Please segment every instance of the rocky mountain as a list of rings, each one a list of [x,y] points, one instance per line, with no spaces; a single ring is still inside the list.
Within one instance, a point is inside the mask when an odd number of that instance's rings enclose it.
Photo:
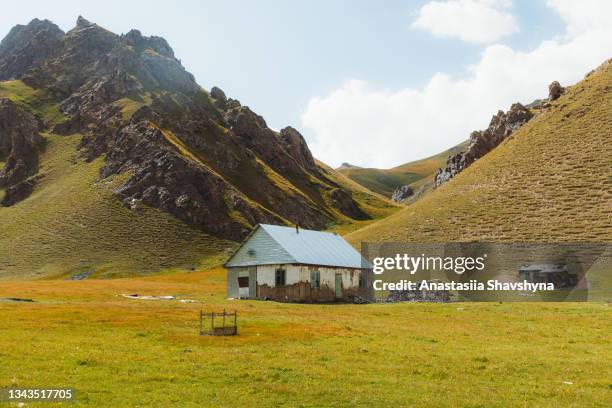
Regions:
[[[446,182],[480,158],[495,148],[522,126],[526,123],[536,114],[550,107],[550,102],[558,99],[565,90],[557,81],[553,81],[549,86],[549,96],[547,100],[538,100],[526,107],[519,103],[514,103],[507,112],[500,111],[492,117],[489,126],[485,130],[472,132],[467,146],[465,150],[448,157],[445,167],[438,169],[435,175],[435,188]]]
[[[0,206],[0,221],[9,206],[17,208],[43,190],[52,178],[47,169],[49,147],[65,146],[76,136],[78,140],[73,160],[97,166],[96,194],[105,188],[127,210],[135,215],[153,209],[169,215],[189,226],[219,239],[237,241],[244,237],[252,226],[260,222],[280,224],[299,223],[306,228],[321,229],[334,225],[348,225],[385,216],[396,209],[392,203],[355,185],[336,172],[314,159],[302,135],[291,126],[276,132],[268,127],[264,118],[214,86],[209,93],[198,85],[162,37],[142,35],[137,29],[119,36],[79,16],[75,28],[65,33],[50,21],[36,19],[26,25],[13,28],[0,44],[0,196],[4,209]]]
[[[533,115],[518,104],[509,112],[496,115],[488,129],[478,134],[471,146],[479,146],[480,138],[486,135],[501,139],[501,143],[422,199],[387,218],[347,235],[351,243],[384,241],[402,242],[612,242],[612,120],[612,63],[608,61],[586,76],[584,80],[560,92],[558,84],[553,84],[549,99],[541,102]]]

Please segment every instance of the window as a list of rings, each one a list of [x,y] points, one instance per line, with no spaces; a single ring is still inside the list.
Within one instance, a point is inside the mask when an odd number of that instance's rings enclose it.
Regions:
[[[275,271],[275,286],[285,286],[286,284],[286,270],[282,268],[277,268]]]
[[[320,273],[317,269],[317,271],[311,271],[310,274],[310,278],[311,288],[316,289],[318,289],[320,286]]]
[[[366,286],[366,282],[365,277],[363,271],[359,273],[359,287],[360,289],[364,289]]]

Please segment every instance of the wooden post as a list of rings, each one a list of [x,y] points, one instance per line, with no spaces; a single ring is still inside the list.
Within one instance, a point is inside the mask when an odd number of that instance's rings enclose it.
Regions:
[[[203,335],[203,310],[200,310],[200,335]]]
[[[235,309],[234,316],[234,321],[235,333],[237,336],[237,312]]]
[[[211,312],[211,335],[214,335],[214,312]]]
[[[222,322],[223,329],[223,333],[225,333],[225,329],[226,317],[226,309],[223,309],[223,324]]]

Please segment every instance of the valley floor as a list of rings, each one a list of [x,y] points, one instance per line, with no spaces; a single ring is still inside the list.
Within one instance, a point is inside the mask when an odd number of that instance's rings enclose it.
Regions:
[[[605,303],[530,304],[490,303],[338,305],[303,305],[268,302],[226,300],[224,269],[127,279],[74,281],[47,280],[2,282],[0,292],[0,387],[75,387],[77,406],[276,406],[299,407],[378,406],[516,407],[607,406],[612,405],[612,305]],[[235,337],[198,336],[198,315],[201,307],[205,310],[238,309],[239,335]],[[184,304],[176,300],[144,300],[124,298],[121,294],[170,295],[198,301]],[[5,298],[30,298],[36,302],[15,302]]]

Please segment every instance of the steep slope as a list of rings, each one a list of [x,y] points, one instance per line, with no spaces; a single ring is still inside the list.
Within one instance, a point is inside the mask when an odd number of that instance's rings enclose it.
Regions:
[[[50,275],[80,272],[80,265],[88,264],[95,274],[123,274],[207,263],[246,235],[252,226],[260,222],[295,223],[318,229],[361,222],[388,215],[397,208],[389,200],[341,181],[337,173],[316,162],[298,130],[288,127],[277,133],[268,127],[263,118],[214,87],[210,93],[201,88],[190,73],[185,70],[166,41],[159,37],[146,37],[136,30],[119,36],[80,17],[75,28],[65,34],[49,21],[36,20],[12,30],[0,44],[0,98],[6,114],[0,116],[0,200],[0,224],[4,228],[0,241],[0,260],[0,277],[24,273]],[[31,241],[19,252],[14,245],[31,234]],[[60,163],[49,152],[57,153],[71,163]],[[14,132],[28,122],[27,135]]]
[[[363,241],[406,241],[437,242],[453,241],[592,242],[612,241],[612,94],[612,64],[606,62],[582,81],[572,87],[497,147],[426,197],[388,218],[348,235],[349,241],[356,245]]]
[[[414,184],[420,180],[433,178],[437,170],[444,165],[448,157],[456,154],[464,149],[467,141],[433,156],[423,159],[411,162],[388,169],[364,168],[345,164],[336,170],[361,185],[369,189],[386,197],[391,198],[395,190],[403,186]]]
[[[117,277],[135,274],[144,274],[171,268],[187,269],[216,264],[222,261],[226,249],[232,248],[235,243],[218,239],[186,225],[175,218],[156,209],[145,207],[136,213],[126,208],[112,195],[112,188],[121,182],[120,178],[100,180],[99,171],[103,164],[102,157],[89,163],[79,159],[76,148],[80,140],[80,135],[66,136],[44,135],[45,149],[40,158],[40,181],[30,197],[18,204],[0,209],[0,278],[77,277]],[[0,200],[5,193],[0,189]]]

